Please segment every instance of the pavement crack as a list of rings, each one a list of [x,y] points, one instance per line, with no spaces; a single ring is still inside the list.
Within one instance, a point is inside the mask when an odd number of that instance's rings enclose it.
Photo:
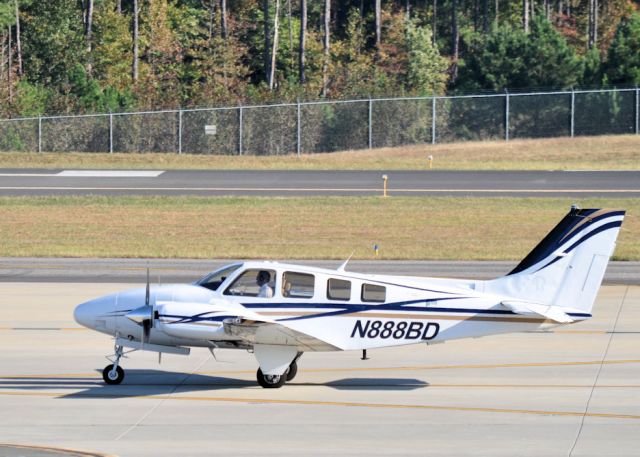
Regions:
[[[610,335],[600,364],[598,369],[586,403],[584,412],[582,416],[579,428],[575,438],[569,451],[567,456],[571,457],[573,453],[581,435],[586,417],[588,413],[589,408],[600,374],[605,363],[613,337],[616,333],[616,329],[623,306],[629,290],[629,286],[626,286],[616,317],[612,331],[608,334]]]
[[[175,385],[173,389],[148,411],[134,424],[128,428],[115,439],[116,442],[120,440],[140,425],[156,410],[166,401],[170,399],[173,394],[186,382],[186,380],[199,370],[206,362],[209,359],[206,356],[198,365],[197,367],[183,377],[183,378],[179,383]]]

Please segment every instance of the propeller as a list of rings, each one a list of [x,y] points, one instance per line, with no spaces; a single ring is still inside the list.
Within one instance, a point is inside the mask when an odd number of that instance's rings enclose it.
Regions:
[[[150,289],[149,268],[147,268],[145,302],[144,306],[134,309],[125,315],[126,317],[142,327],[142,335],[141,340],[142,346],[149,341],[151,328],[154,326],[154,310],[152,305],[150,305]]]

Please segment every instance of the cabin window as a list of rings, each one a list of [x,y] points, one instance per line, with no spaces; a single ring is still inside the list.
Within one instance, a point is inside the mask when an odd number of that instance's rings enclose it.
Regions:
[[[273,270],[261,269],[248,269],[237,278],[224,292],[225,295],[240,296],[259,297],[270,298],[273,294],[276,276],[276,272]],[[268,282],[265,284],[258,280],[260,276],[267,278],[268,276]],[[266,290],[268,286],[270,290]]]
[[[282,293],[283,297],[292,298],[312,298],[314,294],[314,287],[315,279],[314,275],[294,272],[286,272],[283,274],[282,289]]]
[[[343,300],[345,301],[350,300],[351,290],[351,282],[349,281],[332,278],[329,278],[327,286],[327,298],[333,300]]]
[[[362,286],[362,290],[361,297],[362,301],[371,302],[385,302],[386,298],[386,287],[377,285],[364,283]]]

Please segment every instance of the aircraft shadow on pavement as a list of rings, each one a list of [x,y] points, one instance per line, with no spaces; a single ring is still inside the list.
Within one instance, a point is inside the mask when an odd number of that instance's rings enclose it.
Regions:
[[[402,378],[343,378],[345,379],[336,380],[323,384],[329,387],[340,390],[375,390],[394,391],[392,390],[403,391],[413,390],[428,387],[428,383],[418,379]]]
[[[207,375],[144,369],[128,369],[123,383],[115,386],[106,385],[100,378],[81,376],[76,377],[62,376],[43,377],[39,376],[14,378],[0,378],[0,389],[31,391],[35,392],[52,389],[61,394],[61,398],[120,398],[171,394],[175,392],[197,392],[251,388],[259,388],[254,379],[244,379]],[[422,380],[407,378],[344,378],[323,383],[319,382],[305,382],[300,378],[287,383],[284,387],[324,386],[339,390],[347,390],[356,391],[360,390],[401,391],[414,390],[430,386]]]

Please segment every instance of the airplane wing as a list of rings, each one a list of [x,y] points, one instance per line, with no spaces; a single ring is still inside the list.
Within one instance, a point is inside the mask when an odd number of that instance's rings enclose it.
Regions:
[[[237,321],[231,320],[224,322],[225,333],[239,338],[246,342],[253,344],[283,345],[290,346],[296,346],[302,351],[331,351],[341,349],[317,337],[294,329],[280,323],[255,320],[246,320],[242,319]]]
[[[301,351],[329,351],[341,349],[319,336],[295,329],[291,326],[255,312],[235,303],[217,303],[211,304],[203,303],[161,302],[156,305],[157,319],[157,328],[170,336],[181,338],[196,339],[203,339],[211,341],[222,340],[239,340],[252,345],[260,344],[284,346],[295,346]]]
[[[508,301],[502,301],[501,305],[517,314],[524,315],[538,315],[559,323],[570,323],[575,321],[560,308],[561,307],[540,304],[517,300],[510,300]]]

